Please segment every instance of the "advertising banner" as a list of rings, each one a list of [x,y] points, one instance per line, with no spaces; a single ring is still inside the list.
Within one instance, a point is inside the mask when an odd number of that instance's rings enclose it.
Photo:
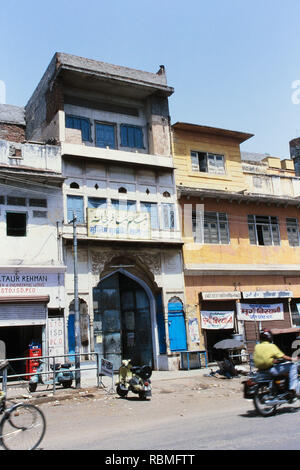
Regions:
[[[196,318],[190,318],[188,321],[189,335],[190,333],[191,342],[196,343],[200,343],[199,330],[198,319]]]
[[[201,311],[201,325],[202,329],[233,329],[234,325],[234,311]]]
[[[23,297],[50,296],[50,300],[48,307],[53,308],[64,307],[64,274],[55,272],[51,273],[47,273],[38,271],[32,272],[24,272],[18,269],[18,272],[8,272],[0,271],[0,297]]]
[[[250,304],[240,303],[240,311],[238,314],[238,320],[251,321],[262,321],[283,320],[284,318],[284,311],[282,303],[274,304]]]
[[[87,208],[88,230],[88,237],[107,238],[138,239],[151,239],[150,221],[150,217],[149,213],[132,212],[124,210],[93,208]]]
[[[100,375],[104,375],[113,377],[113,363],[103,358],[101,358],[100,363]]]
[[[63,317],[48,317],[48,338],[49,356],[56,356],[56,359],[60,360],[65,362],[64,355],[64,322]]]

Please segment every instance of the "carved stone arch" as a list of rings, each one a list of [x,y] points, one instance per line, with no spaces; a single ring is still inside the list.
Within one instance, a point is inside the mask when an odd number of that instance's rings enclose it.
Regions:
[[[129,255],[124,255],[118,254],[107,260],[100,275],[100,280],[120,268],[123,268],[134,276],[144,281],[150,288],[154,293],[159,289],[155,279],[154,275],[146,264],[142,262],[139,256]]]
[[[184,304],[181,298],[177,296],[172,296],[168,301],[168,303],[172,303],[179,302],[183,305],[181,306],[184,307]]]

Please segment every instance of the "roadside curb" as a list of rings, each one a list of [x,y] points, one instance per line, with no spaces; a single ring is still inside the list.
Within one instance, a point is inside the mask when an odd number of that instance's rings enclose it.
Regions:
[[[57,402],[64,401],[75,398],[95,398],[96,394],[105,392],[105,389],[92,386],[94,387],[81,387],[80,389],[76,389],[68,390],[67,392],[61,391],[61,393],[51,394],[46,395],[42,392],[35,396],[31,395],[25,396],[25,394],[21,394],[10,397],[9,390],[7,396],[7,401],[11,401],[22,402],[39,405],[51,402]]]

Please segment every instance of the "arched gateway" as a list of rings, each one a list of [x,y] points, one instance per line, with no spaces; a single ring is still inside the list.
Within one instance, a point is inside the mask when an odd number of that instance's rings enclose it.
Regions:
[[[101,354],[105,358],[112,362],[116,371],[121,364],[122,359],[131,359],[133,364],[138,365],[147,364],[154,368],[153,358],[156,347],[155,342],[156,321],[155,320],[155,303],[153,295],[151,291],[143,281],[136,279],[124,270],[120,270],[102,279],[93,290],[94,314],[94,339],[95,351]]]

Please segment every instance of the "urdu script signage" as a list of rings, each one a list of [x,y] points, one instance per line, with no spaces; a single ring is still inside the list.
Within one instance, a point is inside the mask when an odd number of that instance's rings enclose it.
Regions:
[[[150,217],[149,213],[134,212],[123,210],[92,208],[88,208],[87,214],[88,214],[88,237],[107,238],[138,239],[151,239],[150,221]]]

